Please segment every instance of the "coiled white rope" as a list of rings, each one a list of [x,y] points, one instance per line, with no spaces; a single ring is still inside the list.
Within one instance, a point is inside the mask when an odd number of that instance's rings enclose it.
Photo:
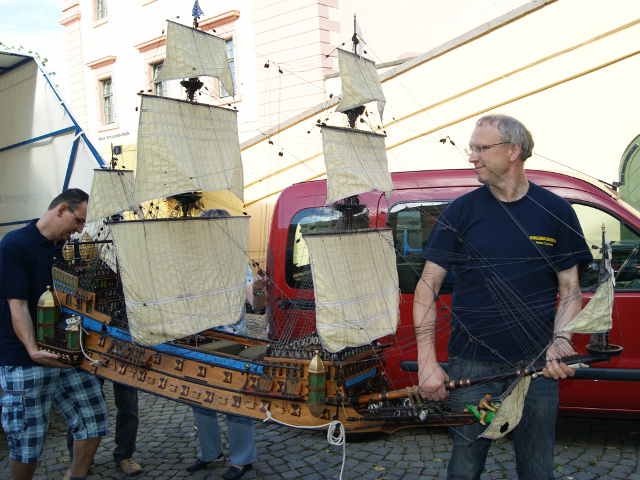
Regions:
[[[346,462],[346,433],[345,428],[342,422],[335,420],[323,425],[315,426],[300,426],[291,424],[275,419],[268,408],[266,411],[266,418],[262,421],[265,423],[269,421],[273,421],[279,424],[289,427],[301,429],[316,430],[327,428],[327,442],[331,445],[343,447],[342,459],[342,463],[338,479],[342,480],[344,469]]]
[[[94,366],[103,366],[103,364],[100,360],[96,360],[90,357],[86,352],[83,345],[83,333],[86,333],[82,325],[80,325],[79,328],[79,342],[83,356]]]

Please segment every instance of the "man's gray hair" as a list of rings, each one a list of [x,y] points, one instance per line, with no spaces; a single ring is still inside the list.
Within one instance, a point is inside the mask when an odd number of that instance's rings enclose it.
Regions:
[[[518,120],[510,116],[499,114],[490,115],[484,116],[477,120],[476,126],[489,125],[493,126],[501,133],[501,141],[521,146],[520,159],[523,161],[530,157],[534,146],[534,142],[531,134],[527,128]]]

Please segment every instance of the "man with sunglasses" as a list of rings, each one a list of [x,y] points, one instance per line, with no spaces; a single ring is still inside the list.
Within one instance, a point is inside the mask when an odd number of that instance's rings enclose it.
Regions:
[[[424,250],[425,266],[415,292],[413,311],[418,349],[419,384],[422,397],[433,400],[448,400],[453,411],[462,411],[467,404],[478,404],[486,393],[498,398],[510,388],[513,381],[498,381],[447,391],[447,380],[494,376],[506,368],[546,360],[545,375],[532,380],[525,398],[522,418],[512,432],[518,478],[522,480],[549,480],[553,478],[553,455],[558,404],[558,380],[572,376],[575,370],[562,362],[561,358],[575,353],[570,342],[571,334],[562,329],[582,307],[582,300],[578,278],[578,265],[591,262],[592,257],[572,207],[563,199],[528,180],[523,166],[533,149],[533,137],[520,121],[505,115],[491,115],[479,119],[470,139],[469,159],[482,186],[453,201],[438,219]],[[453,449],[448,468],[448,480],[478,480],[482,473],[491,441],[480,437],[486,426],[479,423],[452,428]],[[454,274],[448,367],[446,373],[437,362],[435,348],[436,312],[435,301],[448,271]]]
[[[41,295],[52,283],[51,270],[54,257],[60,257],[62,245],[74,232],[82,232],[86,218],[88,195],[80,189],[70,189],[55,197],[42,217],[22,228],[7,233],[0,243],[0,386],[4,392],[1,402],[2,410],[2,425],[9,443],[11,472],[13,480],[31,480],[43,449],[48,423],[48,416],[53,402],[64,415],[73,433],[74,441],[74,454],[72,463],[64,478],[73,480],[85,479],[102,436],[106,435],[107,411],[100,385],[97,378],[79,369],[70,367],[59,361],[57,355],[40,349],[36,343],[34,325],[37,303]]]

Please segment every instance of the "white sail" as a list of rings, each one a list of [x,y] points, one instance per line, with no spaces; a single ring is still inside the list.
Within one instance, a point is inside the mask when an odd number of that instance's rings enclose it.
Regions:
[[[614,299],[615,276],[610,263],[611,253],[610,245],[606,247],[609,249],[608,255],[603,255],[604,268],[608,277],[598,287],[587,305],[569,322],[561,329],[566,332],[590,334],[597,333],[602,333],[610,331],[612,327],[612,314]]]
[[[91,189],[91,193],[88,204],[87,222],[103,219],[128,210],[137,210],[134,200],[134,178],[133,171],[129,170],[95,169]]]
[[[145,201],[167,197],[185,192],[229,190],[243,200],[243,177],[238,136],[237,112],[229,109],[146,95],[142,95],[142,102],[138,135],[138,164],[135,183],[135,198],[138,203]]]
[[[200,332],[207,329],[237,322],[242,312],[245,300],[246,247],[249,217],[227,217],[223,218],[189,218],[118,222],[111,225],[126,302],[126,308],[130,331],[135,341],[142,344],[154,345]]]
[[[376,100],[381,121],[382,119],[385,103],[385,98],[377,71],[374,62],[358,55],[342,49],[338,49],[339,68],[341,81],[342,97],[340,104],[335,108],[339,112],[343,112]]]
[[[217,77],[227,92],[234,94],[233,78],[229,65],[226,52],[226,43],[224,39],[218,37],[199,30],[170,21],[168,21],[167,32],[166,58],[159,74],[157,80],[162,81],[201,76]]]
[[[522,416],[525,401],[531,381],[531,376],[526,376],[517,380],[517,383],[511,392],[502,402],[500,407],[491,423],[478,437],[494,440],[504,437],[518,425]]]
[[[330,352],[336,352],[348,347],[366,345],[383,336],[395,333],[399,317],[399,286],[392,234],[387,230],[371,230],[337,234],[304,235],[310,255],[316,307],[316,328],[323,347]]]
[[[393,188],[391,177],[388,170],[388,163],[384,141],[384,136],[368,132],[328,126],[321,126],[324,156],[327,173],[327,196],[326,203],[329,204],[350,196],[373,190],[384,191],[388,197]]]
[[[563,328],[563,331],[588,334],[608,332],[612,327],[612,312],[614,297],[614,285],[613,276],[599,286],[587,305]]]

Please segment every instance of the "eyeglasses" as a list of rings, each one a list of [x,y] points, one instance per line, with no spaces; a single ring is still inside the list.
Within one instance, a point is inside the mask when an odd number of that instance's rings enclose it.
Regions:
[[[77,225],[80,226],[84,226],[86,222],[86,219],[78,216],[77,216],[70,208],[69,211],[73,216]]]
[[[510,144],[512,142],[499,142],[501,143],[497,143],[488,145],[473,145],[471,144],[465,149],[465,153],[468,155],[476,154],[480,154],[492,148],[497,146],[506,144]]]

